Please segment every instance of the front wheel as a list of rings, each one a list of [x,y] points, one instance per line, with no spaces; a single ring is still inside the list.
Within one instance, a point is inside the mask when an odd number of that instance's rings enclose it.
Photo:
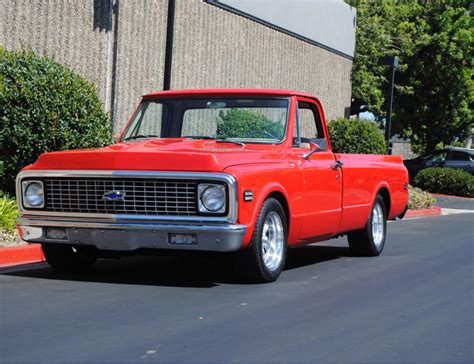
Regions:
[[[350,232],[348,235],[348,241],[352,253],[359,256],[376,256],[380,255],[385,245],[386,231],[386,215],[387,217],[386,209],[383,197],[381,195],[377,195],[367,222],[365,227],[361,230]]]
[[[268,198],[263,204],[260,210],[249,247],[244,251],[237,253],[236,260],[238,274],[253,282],[261,283],[272,282],[278,279],[284,267],[286,258],[287,248],[287,223],[284,211],[280,203],[275,198]]]
[[[54,244],[43,244],[42,247],[43,253],[49,265],[56,269],[61,271],[76,272],[86,270],[88,269],[96,262],[97,258],[93,247],[75,247],[70,245]]]

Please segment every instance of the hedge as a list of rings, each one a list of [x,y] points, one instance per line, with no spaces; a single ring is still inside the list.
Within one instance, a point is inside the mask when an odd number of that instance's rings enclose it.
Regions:
[[[428,168],[420,171],[414,179],[414,185],[427,191],[434,193],[439,193],[467,197],[474,197],[474,176],[467,172],[459,169],[447,168]]]
[[[328,123],[328,131],[330,136],[331,144],[333,151],[337,153],[384,154],[387,154],[387,146],[384,137],[376,124],[368,120],[350,119],[339,118]]]
[[[76,74],[68,68],[47,57],[39,57],[29,50],[9,51],[0,48],[0,153],[3,163],[3,175],[0,179],[0,189],[14,194],[14,181],[17,173],[25,166],[34,162],[41,153],[48,151],[103,146],[111,142],[111,125],[107,114],[103,112],[101,103],[96,93],[95,86],[89,81]]]
[[[250,110],[233,108],[229,110],[220,112],[217,127],[217,138],[266,138],[281,139],[284,134],[284,123],[275,122],[264,115],[260,113]]]

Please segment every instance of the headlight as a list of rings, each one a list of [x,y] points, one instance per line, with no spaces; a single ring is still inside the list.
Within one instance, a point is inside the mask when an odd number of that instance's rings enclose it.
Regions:
[[[43,183],[39,181],[27,181],[22,183],[23,189],[23,205],[26,207],[40,208],[44,206],[44,196]]]
[[[199,206],[199,211],[205,213],[224,213],[226,206],[226,193],[225,186],[218,184],[201,184],[198,186]]]

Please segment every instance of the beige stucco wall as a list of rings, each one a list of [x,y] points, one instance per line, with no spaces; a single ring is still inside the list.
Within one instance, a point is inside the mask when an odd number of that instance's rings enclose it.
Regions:
[[[236,15],[227,11],[199,0],[177,0],[174,37],[172,88],[219,87],[247,87],[280,88],[302,91],[318,96],[322,102],[328,119],[343,116],[345,107],[350,105],[351,92],[350,75],[352,64],[351,60],[340,56],[241,16]]]
[[[121,130],[140,100],[142,95],[148,93],[162,89],[165,54],[167,9],[167,0],[131,0],[126,1],[120,1],[118,33],[117,58],[116,74],[117,78],[116,87],[117,91],[116,104],[116,132]]]
[[[106,76],[108,64],[108,52],[109,36],[106,31],[94,29],[94,9],[92,1],[56,0],[33,1],[23,0],[0,0],[0,45],[8,49],[17,49],[23,46],[30,47],[39,54],[46,54],[62,63],[70,65],[73,69],[85,76],[97,85],[102,99],[105,100],[106,94]]]
[[[163,81],[164,55],[166,32],[167,0],[147,0],[117,1],[116,16],[111,16],[107,0],[0,0],[0,45],[8,49],[18,49],[23,45],[31,48],[39,54],[45,54],[70,67],[96,84],[105,109],[109,111],[114,104],[115,132],[119,131],[140,99],[141,95],[161,88]],[[116,18],[119,22],[115,28]]]
[[[142,94],[163,89],[167,9],[168,0],[113,0],[117,4],[112,17],[106,0],[0,0],[0,45],[8,49],[30,47],[39,54],[46,54],[67,65],[95,83],[106,110],[113,108],[115,132],[120,131],[138,102]],[[350,72],[352,61],[340,56],[255,22],[199,0],[176,0],[176,7],[171,88],[222,87],[264,87],[293,89],[317,95],[323,103],[328,118],[343,116],[345,107],[350,105]]]

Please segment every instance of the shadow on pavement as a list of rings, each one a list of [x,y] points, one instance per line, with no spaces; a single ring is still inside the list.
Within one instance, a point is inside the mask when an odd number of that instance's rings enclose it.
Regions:
[[[51,268],[44,263],[27,267],[9,268],[0,270],[0,275],[44,279],[117,284],[144,285],[183,287],[210,288],[223,284],[245,284],[234,271],[230,256],[214,255],[194,256],[135,256],[118,259],[107,259],[99,260],[91,270],[80,273],[66,273],[57,271]],[[316,246],[306,246],[298,248],[289,249],[285,271],[296,269],[305,266],[316,264],[350,255],[349,249],[344,247]]]

